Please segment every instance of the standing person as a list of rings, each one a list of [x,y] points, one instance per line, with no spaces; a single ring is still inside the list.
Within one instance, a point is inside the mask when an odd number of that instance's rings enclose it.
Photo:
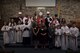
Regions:
[[[57,19],[60,24],[60,17],[58,17],[58,14],[55,14],[54,17],[55,18]]]
[[[43,24],[40,29],[40,33],[39,31],[40,35],[40,43],[42,48],[45,48],[48,43],[48,33],[46,28],[44,24]]]
[[[51,12],[47,11],[47,15],[45,19],[45,24],[48,29],[49,25],[52,21],[52,16],[51,18],[50,13]]]
[[[61,18],[60,23],[61,24],[66,24],[66,22],[65,18]]]
[[[33,19],[32,24],[32,28],[34,28],[37,24],[37,20],[34,16]]]
[[[28,24],[30,24],[31,26],[30,26],[30,30],[29,31],[31,32],[29,33],[30,34],[31,44],[32,44],[32,22],[33,22],[33,17],[32,16],[28,16]],[[31,23],[31,24],[30,23]]]
[[[55,29],[55,36],[56,34],[55,41],[55,47],[60,48],[61,46],[61,37],[60,39],[61,35],[61,29],[59,24]]]
[[[44,22],[45,24],[45,18],[43,17],[43,13],[41,11],[38,16],[37,21],[38,26],[42,25],[41,24],[41,22]]]
[[[16,43],[16,24],[12,18],[11,21],[9,24],[9,39],[11,44],[14,43]]]
[[[51,50],[54,46],[55,48],[55,28],[53,24],[51,23],[48,30],[49,30],[48,35],[49,33],[48,37],[49,35],[49,47]]]
[[[63,24],[61,28],[62,35],[61,38],[61,43],[62,41],[61,46],[62,51],[63,50],[67,50],[68,48],[68,36],[70,31],[68,26],[65,24]]]
[[[62,35],[61,38],[61,49],[63,50],[67,50],[68,48],[68,37],[70,33],[70,31],[69,27],[65,24],[63,24],[61,28]]]
[[[38,41],[39,29],[37,25],[34,27],[33,28],[33,42],[36,49],[38,46]]]
[[[10,44],[9,43],[9,33],[8,35],[9,28],[6,22],[4,22],[4,25],[1,29],[1,30],[3,33],[3,39],[4,45]]]
[[[16,35],[16,42],[18,43],[22,43],[22,30],[21,26],[22,28],[21,21],[18,21],[18,25],[16,27],[16,32],[17,30]]]
[[[53,17],[52,24],[56,26],[60,25],[59,20],[58,22],[57,18]]]
[[[22,12],[18,12],[18,16],[19,14],[18,19],[21,23],[22,25],[23,23],[23,18],[24,18],[22,14]]]
[[[23,40],[23,44],[24,46],[29,45],[30,45],[30,36],[29,32],[30,34],[31,23],[28,23],[28,19],[26,19],[25,21],[25,25],[24,23],[22,27],[23,36],[22,34]]]
[[[73,25],[70,29],[70,36],[71,34],[69,41],[70,39],[70,49],[74,50],[72,51],[77,51],[78,49],[78,44],[77,39],[79,35],[79,30],[75,25],[74,23]]]

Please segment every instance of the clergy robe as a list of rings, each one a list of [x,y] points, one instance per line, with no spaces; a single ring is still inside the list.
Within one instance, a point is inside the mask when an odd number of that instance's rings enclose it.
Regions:
[[[2,32],[3,30],[3,38],[4,44],[9,44],[9,36],[8,32],[9,30],[8,26],[3,26],[1,29]]]
[[[62,26],[61,29],[62,36],[61,37],[61,49],[63,50],[67,50],[68,48],[68,36],[70,31],[68,26]]]
[[[52,17],[51,16],[47,16],[45,19],[45,24],[48,29],[49,25],[52,21]]]
[[[61,33],[61,29],[56,28],[55,31],[55,45],[56,47],[60,47],[61,45],[61,38],[60,40]]]
[[[56,19],[51,22],[56,26],[60,25],[59,21]]]
[[[39,17],[38,16],[37,21],[38,26],[40,26],[42,20],[43,23],[45,23],[45,21],[44,17]]]
[[[79,29],[76,27],[71,27],[70,30],[70,40],[69,38],[70,42],[70,49],[74,50],[74,51],[78,50],[78,44],[77,40],[79,33]]]
[[[22,28],[23,34],[22,35],[23,39],[23,43],[24,45],[29,44],[30,44],[30,33],[31,23],[30,23],[27,25],[23,24]]]

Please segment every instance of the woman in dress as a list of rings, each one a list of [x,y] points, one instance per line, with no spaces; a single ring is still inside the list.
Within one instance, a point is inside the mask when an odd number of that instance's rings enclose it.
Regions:
[[[36,49],[38,45],[38,41],[39,29],[37,25],[33,28],[33,42]]]
[[[40,43],[42,48],[45,48],[48,43],[48,36],[47,27],[46,29],[45,25],[42,25],[40,29],[40,33],[39,31],[40,37]]]

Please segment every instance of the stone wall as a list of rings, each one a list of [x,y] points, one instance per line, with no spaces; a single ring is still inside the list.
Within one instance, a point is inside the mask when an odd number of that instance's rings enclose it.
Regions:
[[[20,3],[20,0],[2,0],[2,8],[1,6],[2,10],[2,19],[4,20],[8,20],[9,18],[14,16],[15,17],[16,17],[18,12],[20,9],[19,10],[20,6],[19,7]]]
[[[61,0],[60,3],[61,8],[60,6],[61,10],[61,15],[63,18],[70,19],[76,18],[80,18],[80,0]]]
[[[3,20],[7,20],[11,17],[17,17],[18,16],[18,12],[21,11],[23,12],[23,15],[28,14],[28,15],[32,15],[33,16],[35,12],[36,11],[37,11],[36,7],[26,7],[25,4],[25,0],[0,0],[0,16],[1,16]],[[79,13],[80,15],[80,9],[79,11],[80,7],[80,0],[60,0],[60,16],[63,18],[66,18],[67,20],[75,18],[79,18],[80,17]],[[43,11],[44,14],[46,11],[50,11],[51,13],[51,15],[53,15],[57,13],[57,11],[55,7],[46,7],[46,9],[44,10],[40,10]],[[58,3],[59,0],[57,0],[57,5]]]
[[[1,12],[2,16],[2,19],[5,20],[9,20],[10,17],[17,17],[18,16],[18,12],[21,11],[23,12],[23,15],[29,14],[27,15],[33,16],[36,11],[37,11],[37,7],[27,7],[25,4],[25,0],[2,0],[2,6],[1,4],[2,8],[1,6],[2,10],[2,14]],[[51,13],[51,15],[53,15],[58,12],[56,11],[55,7],[46,7],[45,10],[40,10],[44,13],[46,13],[46,11],[50,11]]]

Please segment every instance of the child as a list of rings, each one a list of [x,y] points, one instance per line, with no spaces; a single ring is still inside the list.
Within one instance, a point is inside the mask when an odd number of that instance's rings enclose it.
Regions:
[[[68,37],[70,33],[70,31],[69,27],[65,24],[63,24],[61,28],[62,35],[61,38],[61,49],[63,50],[67,50],[68,48]]]
[[[48,37],[49,43],[49,47],[51,50],[54,46],[55,48],[55,28],[53,24],[51,22],[50,25],[48,28],[48,33],[49,39]]]
[[[40,32],[40,43],[42,48],[45,48],[47,43],[48,43],[48,34],[47,30],[45,26],[41,26],[40,30],[39,34]]]
[[[61,33],[61,29],[59,24],[55,29],[55,36],[56,34],[55,39],[55,47],[59,48],[61,45],[61,38],[60,40]]]
[[[2,32],[3,30],[3,37],[4,45],[10,44],[9,43],[9,37],[8,33],[9,29],[6,22],[4,22],[4,25],[1,29]]]
[[[35,45],[35,49],[36,47],[37,49],[38,41],[39,29],[37,25],[33,28],[33,41]]]
[[[21,26],[22,26],[20,21],[19,21],[17,26],[16,27],[16,32],[17,30],[16,37],[16,42],[18,43],[22,43],[22,31]]]
[[[28,18],[27,20],[26,18],[25,23],[22,27],[22,31],[23,35],[22,34],[23,40],[23,44],[24,46],[29,45],[30,45],[30,36],[29,32],[30,34],[31,23],[28,23]]]
[[[74,23],[73,25],[70,29],[70,33],[71,37],[69,40],[70,40],[70,49],[74,50],[74,51],[78,50],[78,44],[77,39],[79,35],[79,30],[75,25]]]
[[[11,44],[17,43],[16,42],[16,24],[12,18],[11,21],[9,24],[9,40]]]

